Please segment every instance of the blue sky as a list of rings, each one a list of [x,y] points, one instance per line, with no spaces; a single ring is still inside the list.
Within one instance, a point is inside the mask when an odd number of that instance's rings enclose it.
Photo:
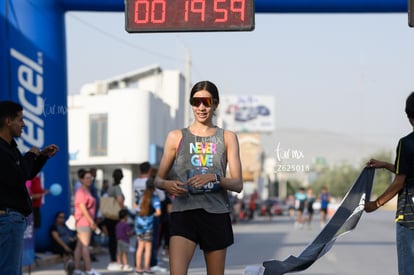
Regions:
[[[242,94],[275,95],[276,128],[300,128],[331,131],[386,145],[392,151],[398,138],[410,132],[411,128],[404,114],[404,102],[409,93],[414,90],[413,66],[414,62],[414,29],[408,27],[406,14],[401,13],[391,14],[256,14],[256,26],[254,32],[170,33],[130,34],[124,31],[124,13],[111,13],[71,12],[66,14],[69,93],[77,93],[82,84],[110,77],[157,63],[164,69],[178,69],[185,72],[185,53],[190,52],[192,64],[191,77],[193,83],[206,79],[216,82],[222,94]]]

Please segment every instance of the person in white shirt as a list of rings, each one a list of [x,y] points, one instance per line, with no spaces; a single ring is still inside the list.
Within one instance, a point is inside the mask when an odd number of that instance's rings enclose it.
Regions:
[[[151,176],[153,170],[150,163],[148,162],[144,162],[139,165],[139,171],[140,173],[138,177],[133,181],[133,185],[135,194],[136,199],[137,198],[141,197],[146,187],[146,183],[147,179]],[[165,193],[163,190],[156,188],[155,192],[158,196],[161,202],[165,200]]]
[[[139,164],[139,176],[133,181],[133,185],[135,194],[135,201],[138,202],[140,198],[143,194],[146,188],[147,179],[151,177],[153,170],[150,163],[147,161]],[[159,235],[158,233],[160,229],[160,218],[155,216],[154,221],[153,238],[151,255],[150,270],[154,272],[166,272],[167,269],[158,265],[158,253]],[[164,191],[155,187],[155,193],[158,197],[161,202],[165,200],[166,196]]]

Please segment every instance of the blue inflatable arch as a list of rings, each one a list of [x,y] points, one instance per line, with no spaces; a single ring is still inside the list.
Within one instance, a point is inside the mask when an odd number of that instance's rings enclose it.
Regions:
[[[47,202],[42,208],[43,224],[48,225],[52,223],[54,215],[57,210],[62,210],[69,214],[70,201],[69,186],[67,115],[66,110],[67,85],[65,32],[64,13],[68,11],[124,11],[124,0],[3,0],[0,10],[0,100],[9,99],[21,103],[24,107],[25,120],[27,125],[19,145],[24,150],[33,146],[42,147],[51,143],[59,144],[61,150],[54,159],[47,164],[44,169],[44,187],[48,188],[54,183],[61,183],[63,190],[60,196],[47,196]],[[255,1],[256,13],[358,13],[407,12],[407,0],[259,0]],[[45,250],[49,245],[48,227],[44,226],[36,232],[36,249]]]

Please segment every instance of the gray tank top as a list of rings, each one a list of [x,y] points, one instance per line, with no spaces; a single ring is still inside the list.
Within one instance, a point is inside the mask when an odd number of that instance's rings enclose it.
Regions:
[[[182,138],[177,153],[173,169],[179,181],[186,183],[187,179],[196,174],[218,174],[222,177],[225,177],[227,164],[226,151],[224,140],[224,130],[217,127],[214,135],[206,137],[195,136],[186,127],[182,131]],[[201,208],[210,213],[228,213],[231,211],[227,190],[222,188],[218,185],[212,183],[208,183],[203,189],[190,189],[188,193],[184,195],[175,197],[173,201],[172,211],[176,212]]]

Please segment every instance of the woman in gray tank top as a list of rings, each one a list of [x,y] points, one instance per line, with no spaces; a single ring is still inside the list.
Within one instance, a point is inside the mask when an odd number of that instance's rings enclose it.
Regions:
[[[195,84],[191,90],[190,99],[194,116],[194,121],[188,128],[174,130],[169,133],[165,142],[164,151],[156,179],[156,186],[174,195],[170,229],[170,275],[177,275],[186,274],[197,245],[203,250],[205,258],[208,275],[223,275],[225,269],[226,249],[234,242],[230,215],[231,209],[228,196],[228,191],[241,192],[243,188],[242,170],[239,152],[239,145],[237,137],[233,132],[219,128],[213,124],[214,113],[219,103],[219,95],[217,87],[211,81],[202,81]],[[168,177],[170,170],[176,176],[172,179]],[[230,173],[226,174],[227,166]]]

